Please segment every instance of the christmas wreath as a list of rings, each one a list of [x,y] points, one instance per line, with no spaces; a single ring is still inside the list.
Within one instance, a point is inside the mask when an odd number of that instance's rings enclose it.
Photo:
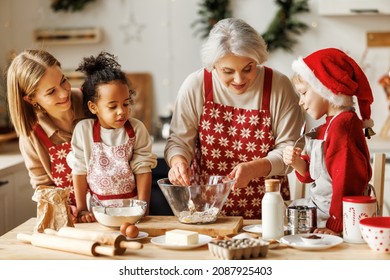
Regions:
[[[81,11],[87,3],[96,1],[94,0],[52,0],[51,7],[55,12],[64,11],[69,11],[73,12],[77,11]]]
[[[303,32],[308,29],[308,25],[296,19],[294,16],[303,12],[309,12],[308,0],[275,0],[276,3],[279,7],[273,19],[266,30],[262,35],[267,44],[269,52],[271,52],[279,48],[291,52],[297,41],[292,35],[299,35]],[[224,18],[230,17],[231,13],[228,7],[229,5],[229,0],[204,0],[199,4],[200,8],[198,12],[201,18],[193,23],[192,27],[201,23],[201,28],[197,30],[196,34],[201,34],[201,38],[207,38],[209,32],[216,22]]]

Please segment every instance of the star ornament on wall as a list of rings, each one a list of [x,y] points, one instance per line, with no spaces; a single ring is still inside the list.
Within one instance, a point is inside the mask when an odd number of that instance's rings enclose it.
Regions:
[[[129,43],[133,41],[137,41],[140,42],[142,38],[141,39],[141,34],[146,25],[142,24],[141,24],[136,21],[134,16],[135,15],[131,14],[127,22],[121,25],[120,26],[123,32],[124,36],[124,41],[125,43]]]

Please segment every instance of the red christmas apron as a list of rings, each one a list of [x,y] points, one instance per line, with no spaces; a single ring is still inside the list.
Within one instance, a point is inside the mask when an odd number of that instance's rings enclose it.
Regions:
[[[40,141],[44,144],[48,151],[50,158],[51,166],[51,170],[54,183],[56,187],[65,188],[70,188],[70,193],[68,203],[71,205],[76,205],[76,201],[75,201],[73,184],[71,170],[66,161],[66,157],[71,150],[71,146],[70,142],[66,142],[56,145],[54,145],[42,128],[39,124],[36,124],[33,129],[34,132]]]
[[[124,126],[129,137],[129,140],[124,144],[116,146],[108,146],[101,142],[100,131],[100,122],[96,120],[93,127],[93,138],[94,142],[92,148],[90,160],[87,173],[87,180],[91,193],[95,195],[101,200],[125,198],[131,198],[136,196],[137,194],[134,175],[130,166],[129,161],[131,160],[133,152],[133,145],[135,141],[135,133],[129,121],[126,122]]]
[[[205,102],[199,125],[199,135],[197,143],[195,159],[193,163],[193,169],[196,175],[228,175],[234,167],[240,163],[263,158],[274,148],[275,141],[271,128],[271,117],[269,109],[272,84],[272,69],[265,67],[265,72],[262,102],[260,110],[251,110],[214,103],[213,98],[212,76],[211,72],[204,70],[205,98]],[[222,215],[237,216],[242,216],[246,219],[261,219],[261,202],[265,192],[264,183],[264,177],[252,179],[247,187],[233,190],[230,194],[221,212]],[[287,176],[275,176],[272,178],[277,178],[281,180],[281,194],[285,200],[290,200],[290,195]]]

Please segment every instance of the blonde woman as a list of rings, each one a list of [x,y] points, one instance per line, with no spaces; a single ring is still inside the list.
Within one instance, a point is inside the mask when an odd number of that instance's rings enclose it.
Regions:
[[[7,72],[7,86],[9,109],[13,125],[19,137],[19,146],[30,176],[32,187],[35,188],[41,185],[54,186],[63,188],[67,187],[71,189],[69,201],[75,220],[77,216],[76,212],[71,171],[66,162],[66,156],[70,149],[70,142],[75,124],[84,117],[81,92],[77,90],[71,90],[71,85],[61,70],[61,66],[57,59],[44,50],[27,50],[22,52],[14,58]]]

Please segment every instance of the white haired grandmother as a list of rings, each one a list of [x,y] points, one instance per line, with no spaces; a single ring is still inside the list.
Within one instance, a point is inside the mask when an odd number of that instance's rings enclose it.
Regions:
[[[281,194],[286,201],[291,198],[286,174],[291,170],[283,161],[283,151],[286,146],[291,145],[298,139],[304,118],[298,103],[298,98],[288,77],[277,71],[263,65],[268,56],[266,44],[263,39],[255,29],[242,20],[235,18],[228,18],[220,21],[214,26],[201,50],[203,68],[189,75],[185,80],[179,90],[173,114],[170,133],[165,150],[165,159],[170,167],[168,177],[172,184],[190,185],[193,178],[202,175],[226,175],[237,180],[220,214],[234,216],[242,216],[247,219],[261,219],[261,201],[264,194],[264,179],[270,177],[281,179]]]

